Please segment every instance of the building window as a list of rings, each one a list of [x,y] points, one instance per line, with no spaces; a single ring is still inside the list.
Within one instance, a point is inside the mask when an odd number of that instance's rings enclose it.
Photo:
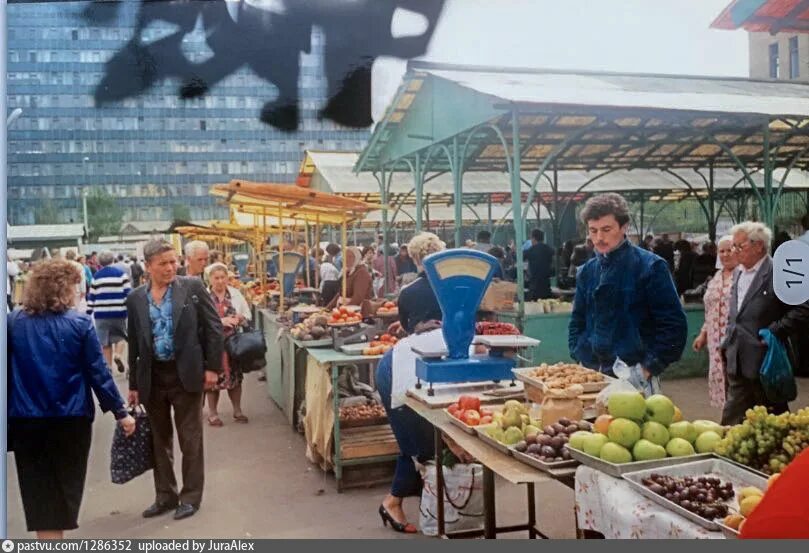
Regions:
[[[224,174],[228,174],[228,164],[226,163],[221,163],[221,173]]]
[[[800,77],[799,60],[799,48],[798,37],[794,36],[789,39],[789,79],[796,79]]]
[[[770,78],[774,79],[778,79],[780,71],[779,68],[779,50],[778,43],[773,43],[769,45],[769,72]]]
[[[205,131],[207,130],[207,124],[205,120],[200,120],[199,122],[200,130]]]

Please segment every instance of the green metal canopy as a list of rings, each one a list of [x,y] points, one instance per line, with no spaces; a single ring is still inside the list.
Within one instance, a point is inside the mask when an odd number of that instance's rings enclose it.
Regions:
[[[420,201],[424,194],[426,176],[431,172],[451,173],[456,197],[462,197],[464,173],[508,172],[518,244],[524,239],[524,220],[543,179],[549,184],[551,214],[557,215],[563,186],[559,174],[584,173],[590,176],[580,190],[613,173],[649,170],[663,172],[680,182],[696,198],[704,197],[703,209],[711,225],[718,216],[714,206],[717,170],[736,171],[739,177],[733,187],[748,186],[758,201],[763,219],[771,226],[779,200],[792,171],[809,167],[809,84],[744,79],[498,68],[410,62],[405,78],[353,170],[374,173],[380,185],[382,203],[386,203],[393,172],[411,173],[415,191],[417,228],[421,223]],[[518,290],[522,310],[522,276],[520,272]],[[518,268],[522,267],[522,252],[518,247]],[[460,221],[461,201],[454,204]],[[456,243],[460,243],[460,226],[456,226]]]

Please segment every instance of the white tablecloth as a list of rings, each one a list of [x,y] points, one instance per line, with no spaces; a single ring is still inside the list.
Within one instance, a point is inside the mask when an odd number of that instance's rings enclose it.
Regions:
[[[599,532],[609,539],[724,539],[723,533],[709,531],[677,514],[653,502],[630,487],[627,482],[583,465],[577,468],[575,486],[575,508],[579,528]]]

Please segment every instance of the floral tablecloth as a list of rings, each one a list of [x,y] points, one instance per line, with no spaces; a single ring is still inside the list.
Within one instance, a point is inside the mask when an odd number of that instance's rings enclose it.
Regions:
[[[723,533],[709,531],[677,514],[651,501],[631,488],[627,482],[583,465],[576,470],[575,489],[575,508],[579,528],[599,532],[609,539],[723,539]]]

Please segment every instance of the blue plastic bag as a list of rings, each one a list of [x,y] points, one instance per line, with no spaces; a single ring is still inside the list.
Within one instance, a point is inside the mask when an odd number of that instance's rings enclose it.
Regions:
[[[759,335],[768,347],[760,372],[760,380],[767,400],[771,403],[784,403],[795,400],[797,396],[797,389],[790,361],[786,351],[781,341],[767,329],[759,330]]]

